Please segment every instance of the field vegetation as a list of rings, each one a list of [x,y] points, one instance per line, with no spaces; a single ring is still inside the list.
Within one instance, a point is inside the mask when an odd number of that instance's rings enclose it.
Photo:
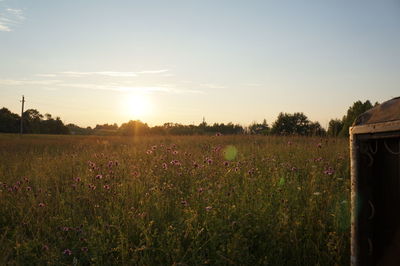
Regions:
[[[28,135],[18,136],[0,134],[0,265],[187,265],[348,265],[350,256],[350,189],[348,148],[347,139],[306,137],[289,137],[244,135],[228,136],[121,137]]]

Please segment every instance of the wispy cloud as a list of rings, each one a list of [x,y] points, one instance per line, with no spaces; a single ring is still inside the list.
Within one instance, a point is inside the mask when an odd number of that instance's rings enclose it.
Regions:
[[[198,93],[204,93],[199,90],[186,89],[182,89],[176,88],[172,85],[164,86],[132,86],[120,84],[119,85],[113,84],[100,85],[95,83],[63,83],[57,85],[59,86],[69,88],[78,88],[83,89],[100,90],[113,91],[129,93],[171,93],[178,94],[191,93],[189,94]]]
[[[96,75],[112,77],[135,77],[141,74],[159,74],[164,73],[170,71],[166,69],[161,69],[163,70],[149,70],[133,72],[127,72],[111,71],[107,71],[87,72],[71,71],[67,71],[59,72],[58,74],[66,75],[74,77],[80,77],[85,76]]]
[[[208,83],[204,84],[200,84],[200,87],[214,89],[222,89],[226,88],[226,86],[215,84]]]
[[[46,77],[44,78],[51,77],[55,77],[58,75],[52,74],[37,74],[34,76],[41,77]]]
[[[18,80],[4,79],[0,79],[0,85],[11,86],[30,85],[53,85],[61,82],[61,80]]]
[[[157,74],[164,73],[170,71],[167,69],[162,69],[160,70],[152,70],[140,71],[136,73],[138,74]]]
[[[91,72],[83,72],[69,71],[65,71],[63,72],[59,72],[59,74],[61,74],[76,77],[86,76],[93,75],[97,75],[113,77],[135,77],[138,75],[134,72],[119,72],[109,71]]]
[[[15,26],[19,24],[23,21],[25,20],[25,18],[21,9],[9,8],[5,8],[7,9],[0,10],[0,31],[7,32],[8,32],[12,31]]]

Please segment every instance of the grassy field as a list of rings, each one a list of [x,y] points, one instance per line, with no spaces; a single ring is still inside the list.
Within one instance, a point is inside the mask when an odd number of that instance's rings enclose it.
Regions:
[[[119,137],[43,136],[26,136],[0,135],[0,265],[7,265],[204,265],[348,265],[350,254],[350,191],[348,145],[346,139],[325,139],[301,137],[216,136],[160,137],[123,138]]]

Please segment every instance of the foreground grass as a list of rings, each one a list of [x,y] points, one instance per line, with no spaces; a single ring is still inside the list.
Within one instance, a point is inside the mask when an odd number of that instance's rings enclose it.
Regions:
[[[58,136],[24,136],[0,135],[0,264],[115,265],[200,265],[204,264],[221,265],[342,265],[349,264],[349,199],[350,189],[347,140],[291,137],[224,136],[216,137],[147,137],[137,138]]]

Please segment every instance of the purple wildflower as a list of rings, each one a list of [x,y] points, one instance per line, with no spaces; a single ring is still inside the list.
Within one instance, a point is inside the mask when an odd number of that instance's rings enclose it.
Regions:
[[[68,255],[68,256],[72,255],[72,251],[69,249],[65,249],[63,252],[64,255]]]

